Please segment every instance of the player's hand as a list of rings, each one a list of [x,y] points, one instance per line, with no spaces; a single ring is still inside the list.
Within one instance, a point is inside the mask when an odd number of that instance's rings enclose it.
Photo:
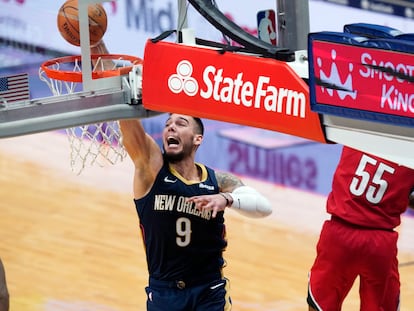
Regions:
[[[104,41],[102,40],[101,40],[95,44],[96,45],[91,46],[91,54],[108,54],[109,52],[106,46]]]
[[[227,204],[227,200],[221,195],[219,194],[216,194],[212,195],[205,195],[189,197],[186,201],[195,203],[195,206],[198,210],[203,211],[207,210],[208,211],[212,211],[212,217],[215,218],[218,212],[226,210],[225,209]]]

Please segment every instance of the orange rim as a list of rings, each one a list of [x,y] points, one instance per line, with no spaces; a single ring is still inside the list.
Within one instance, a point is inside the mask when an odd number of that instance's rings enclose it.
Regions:
[[[57,64],[73,63],[77,62],[81,63],[82,55],[75,55],[73,56],[68,56],[51,59],[46,61],[41,64],[41,67],[48,77],[52,79],[70,82],[82,83],[82,71],[73,71],[51,68]],[[128,55],[118,54],[94,54],[90,56],[92,60],[100,58],[106,60],[129,61],[131,65],[109,70],[96,71],[92,72],[92,79],[97,79],[110,77],[124,75],[131,71],[132,66],[142,64],[143,60],[137,57]]]

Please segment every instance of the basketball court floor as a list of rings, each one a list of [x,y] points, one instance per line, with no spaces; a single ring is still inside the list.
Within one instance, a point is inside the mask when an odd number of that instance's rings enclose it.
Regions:
[[[0,253],[6,269],[8,284],[11,296],[11,310],[28,311],[128,311],[145,309],[145,299],[144,289],[147,279],[144,251],[139,233],[137,217],[131,195],[132,165],[128,159],[114,166],[86,168],[80,177],[71,171],[69,163],[69,147],[66,136],[56,131],[11,138],[2,139],[0,145],[0,196],[0,232],[1,238]],[[326,217],[324,210],[325,197],[320,195],[244,178],[245,182],[259,189],[269,196],[273,204],[274,214],[264,219],[247,219],[229,210],[226,219],[229,245],[225,255],[227,266],[224,271],[231,282],[234,311],[297,311],[306,309],[307,273],[315,254],[315,246],[321,224]],[[400,254],[402,290],[402,310],[414,310],[414,272],[414,217],[404,216],[400,231]],[[347,299],[343,311],[353,311],[358,309],[357,283]]]

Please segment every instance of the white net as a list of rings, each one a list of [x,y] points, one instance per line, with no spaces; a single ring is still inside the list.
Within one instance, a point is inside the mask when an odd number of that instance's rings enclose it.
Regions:
[[[123,160],[127,155],[122,143],[118,121],[111,121],[100,123],[92,124],[76,127],[66,129],[67,135],[71,149],[70,154],[70,162],[72,170],[77,173],[80,174],[85,167],[97,164],[100,166],[105,166],[109,164],[115,164]]]
[[[69,141],[70,151],[70,164],[72,171],[79,175],[88,166],[92,166],[96,164],[102,166],[112,165],[122,161],[127,155],[126,151],[122,143],[120,130],[118,121],[109,121],[100,123],[84,125],[66,129],[67,137]],[[81,83],[60,80],[48,77],[44,70],[40,67],[39,74],[40,79],[46,83],[54,96],[66,94],[71,94],[81,91]],[[54,71],[67,70],[65,67],[69,66],[73,72],[77,72],[81,73],[81,68],[80,59],[75,59],[72,64],[58,62],[49,65]],[[101,70],[99,63],[102,61],[98,60],[93,69],[94,70]]]

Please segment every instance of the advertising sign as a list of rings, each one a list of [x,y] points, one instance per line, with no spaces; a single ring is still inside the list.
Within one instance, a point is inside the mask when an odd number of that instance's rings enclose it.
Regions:
[[[414,79],[414,54],[403,52],[373,48],[366,45],[357,46],[332,42],[320,41],[316,39],[312,41],[311,58],[312,93],[312,104],[327,105],[338,108],[346,108],[360,113],[360,117],[364,118],[381,120],[391,122],[410,124],[414,125]],[[364,112],[370,112],[378,114],[378,116],[372,115]],[[345,109],[338,114],[347,114]],[[393,116],[402,118],[392,118]]]
[[[397,0],[393,1],[387,0],[349,0],[345,1],[331,0],[322,0],[329,3],[339,4],[364,10],[369,11],[376,12],[384,14],[389,14],[409,18],[414,18],[414,5],[413,1],[409,0]]]
[[[143,71],[143,104],[148,109],[164,112],[177,112],[212,119],[273,130],[321,142],[325,141],[318,114],[314,113],[310,109],[308,85],[286,63],[272,59],[221,51],[213,49],[166,42],[160,42],[154,43],[149,40],[145,47]]]

